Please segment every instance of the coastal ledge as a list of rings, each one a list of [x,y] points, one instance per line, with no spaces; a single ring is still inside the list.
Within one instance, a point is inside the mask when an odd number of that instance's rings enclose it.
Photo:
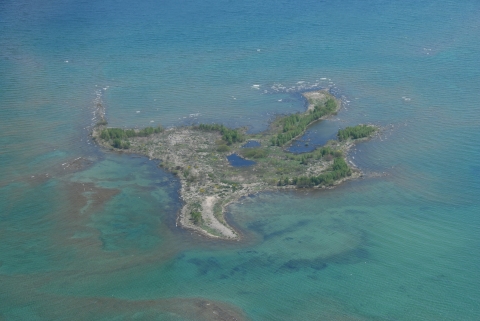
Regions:
[[[308,102],[307,110],[303,113],[277,117],[270,125],[267,131],[257,134],[246,134],[246,128],[232,129],[216,124],[205,124],[167,129],[150,127],[140,130],[113,128],[108,128],[103,115],[93,130],[92,137],[100,145],[113,150],[145,155],[152,159],[161,160],[161,167],[179,177],[181,183],[180,196],[184,203],[177,220],[182,227],[192,229],[210,237],[235,240],[240,238],[239,233],[226,223],[224,216],[224,212],[227,205],[245,196],[262,191],[295,188],[330,188],[348,179],[360,177],[360,171],[349,166],[345,159],[346,152],[359,140],[371,137],[378,129],[372,125],[360,125],[339,130],[337,141],[330,141],[324,146],[309,152],[296,155],[286,151],[285,147],[295,139],[304,134],[308,126],[338,112],[342,103],[326,90],[303,93]],[[242,167],[235,167],[230,164],[226,157],[234,153],[246,159],[255,161],[254,165]],[[242,147],[246,141],[258,141],[259,146],[251,148]]]

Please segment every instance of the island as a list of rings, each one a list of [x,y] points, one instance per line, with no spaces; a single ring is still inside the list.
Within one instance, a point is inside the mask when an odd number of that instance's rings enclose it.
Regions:
[[[162,160],[160,164],[165,170],[177,175],[181,183],[180,196],[184,204],[176,220],[180,226],[191,229],[210,237],[235,240],[240,238],[240,234],[225,221],[224,212],[227,205],[245,196],[267,190],[298,188],[330,188],[348,179],[359,177],[362,173],[357,169],[349,165],[345,158],[348,151],[358,140],[370,138],[378,129],[375,125],[360,125],[339,130],[336,140],[329,141],[326,145],[306,153],[294,154],[286,150],[293,140],[303,135],[310,125],[327,117],[336,114],[341,107],[341,100],[334,97],[327,89],[303,93],[308,105],[306,112],[277,117],[263,133],[247,134],[247,128],[232,129],[220,124],[203,124],[165,129],[160,126],[135,129],[109,128],[102,112],[91,136],[100,145],[111,150],[145,155],[152,159]]]

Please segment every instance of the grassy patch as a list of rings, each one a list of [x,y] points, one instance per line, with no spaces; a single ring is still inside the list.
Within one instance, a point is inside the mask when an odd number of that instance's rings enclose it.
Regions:
[[[266,149],[258,147],[254,148],[245,148],[241,149],[239,153],[240,153],[242,157],[252,159],[252,158],[255,159],[265,158],[268,154]]]
[[[230,151],[230,147],[225,144],[221,144],[223,145],[219,145],[216,150],[219,152],[228,152]]]

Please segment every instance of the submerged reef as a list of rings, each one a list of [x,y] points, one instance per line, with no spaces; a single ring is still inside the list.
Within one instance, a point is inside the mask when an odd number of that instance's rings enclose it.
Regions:
[[[360,125],[339,130],[337,141],[330,141],[324,146],[309,152],[296,155],[286,151],[285,147],[303,134],[311,124],[337,113],[341,106],[341,101],[325,90],[303,93],[309,103],[306,112],[277,117],[265,132],[254,134],[246,134],[247,128],[233,129],[217,124],[205,124],[167,129],[148,127],[141,130],[113,128],[108,128],[104,117],[94,128],[92,136],[98,144],[113,150],[145,155],[152,159],[161,160],[161,165],[164,169],[177,175],[181,183],[180,195],[185,203],[176,221],[183,227],[193,229],[207,236],[226,239],[239,239],[239,233],[226,223],[224,216],[224,211],[226,206],[244,196],[266,190],[294,188],[326,188],[334,186],[347,179],[360,177],[360,171],[348,165],[345,159],[346,154],[356,141],[370,137],[378,130],[373,125]],[[233,154],[254,162],[249,166],[232,166],[227,157]],[[243,147],[247,141],[257,141],[256,147]]]

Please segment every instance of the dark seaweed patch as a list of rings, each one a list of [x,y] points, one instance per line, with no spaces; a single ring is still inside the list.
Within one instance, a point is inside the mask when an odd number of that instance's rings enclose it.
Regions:
[[[328,258],[329,263],[340,264],[354,264],[366,261],[369,257],[369,253],[366,249],[362,248],[357,248],[352,250],[341,253]]]
[[[349,209],[345,210],[346,215],[347,214],[350,214],[354,215],[352,214],[365,215],[369,213],[365,211],[350,209]]]
[[[266,240],[271,238],[281,236],[281,235],[293,232],[297,229],[305,226],[309,224],[310,222],[310,220],[300,220],[295,224],[284,229],[273,232],[269,234],[264,235],[264,239]]]
[[[265,220],[258,220],[251,223],[247,225],[247,228],[256,232],[262,235],[265,241],[272,238],[281,236],[285,234],[295,232],[296,229],[306,226],[312,221],[310,220],[301,220],[292,225],[280,230],[275,231],[267,234],[265,227],[270,223]],[[287,240],[291,240],[294,238],[288,238],[287,236]]]
[[[301,269],[308,268],[318,271],[326,268],[328,265],[324,260],[323,258],[317,258],[312,260],[306,259],[296,259],[287,261],[286,263],[281,266],[281,269],[292,271],[297,271]]]
[[[252,230],[260,234],[263,234],[265,226],[269,223],[265,220],[258,220],[252,222],[247,225],[248,229]]]
[[[230,275],[232,275],[232,276],[236,274],[246,275],[247,273],[253,269],[262,269],[269,268],[274,265],[275,265],[275,258],[272,256],[260,255],[252,258],[247,261],[240,264],[231,269]]]
[[[221,266],[217,259],[213,257],[210,257],[206,259],[193,258],[188,260],[187,262],[193,264],[197,267],[198,273],[200,275],[204,275],[213,270],[217,270],[221,268]]]
[[[302,269],[311,269],[317,271],[327,268],[329,264],[354,264],[363,262],[369,258],[369,252],[365,249],[361,248],[357,248],[352,250],[343,252],[339,254],[328,257],[320,257],[312,259],[293,259],[288,261],[280,266],[280,271],[296,272]]]

